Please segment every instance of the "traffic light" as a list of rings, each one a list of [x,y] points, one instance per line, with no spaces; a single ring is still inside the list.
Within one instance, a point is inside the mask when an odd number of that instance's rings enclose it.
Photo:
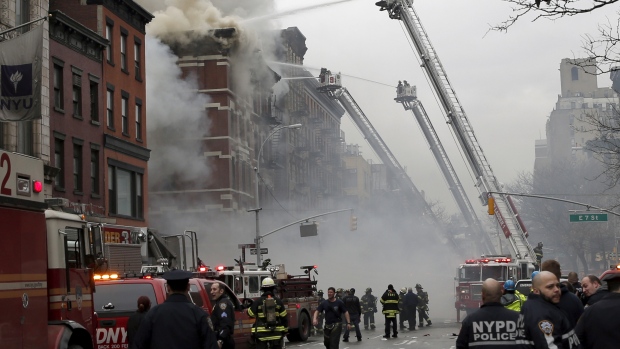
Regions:
[[[488,214],[491,215],[495,215],[495,209],[494,198],[490,196],[488,198],[488,203],[487,201],[488,207]]]
[[[353,215],[351,215],[350,218],[350,230],[353,231],[357,230],[357,217]]]

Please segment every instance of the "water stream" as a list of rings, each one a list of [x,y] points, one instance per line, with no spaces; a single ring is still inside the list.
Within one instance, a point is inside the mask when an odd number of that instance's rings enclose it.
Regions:
[[[356,1],[354,0],[339,0],[331,2],[325,3],[312,5],[295,9],[287,10],[261,16],[253,17],[242,20],[242,23],[249,23],[257,21],[263,21],[286,16],[299,13],[299,12],[303,12],[331,6],[347,2]]]

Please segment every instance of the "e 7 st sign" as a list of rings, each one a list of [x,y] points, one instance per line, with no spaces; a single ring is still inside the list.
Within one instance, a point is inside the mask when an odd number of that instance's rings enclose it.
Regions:
[[[569,215],[569,223],[591,222],[607,222],[608,220],[608,214],[606,213],[574,213]]]

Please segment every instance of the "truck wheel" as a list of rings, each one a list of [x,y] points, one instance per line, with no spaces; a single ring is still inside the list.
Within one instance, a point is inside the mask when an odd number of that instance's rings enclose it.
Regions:
[[[290,331],[289,335],[287,335],[288,340],[291,342],[303,341],[307,341],[308,337],[309,337],[311,328],[310,324],[310,320],[308,314],[302,311],[298,320],[298,328]]]

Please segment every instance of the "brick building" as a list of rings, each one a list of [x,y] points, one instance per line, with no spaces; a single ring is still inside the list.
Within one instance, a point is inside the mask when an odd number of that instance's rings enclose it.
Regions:
[[[148,226],[147,194],[148,174],[147,162],[150,156],[146,136],[146,93],[144,64],[145,60],[144,44],[145,38],[145,26],[154,17],[132,0],[95,0],[79,1],[55,0],[50,2],[50,11],[58,10],[79,21],[83,25],[108,40],[103,59],[101,82],[103,112],[97,122],[103,130],[103,138],[99,154],[102,158],[103,166],[100,171],[104,176],[103,191],[103,201],[108,216],[115,218],[119,225]]]

